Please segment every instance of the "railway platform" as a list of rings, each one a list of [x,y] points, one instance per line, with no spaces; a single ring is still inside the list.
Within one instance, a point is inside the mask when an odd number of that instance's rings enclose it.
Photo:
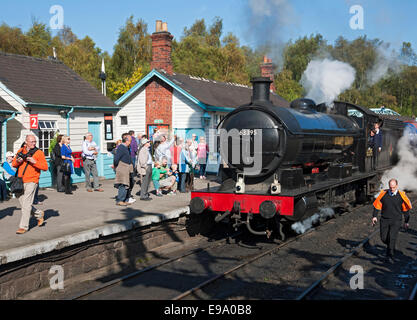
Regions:
[[[30,230],[22,235],[16,234],[21,216],[21,211],[18,199],[11,199],[0,204],[0,266],[50,252],[86,242],[104,236],[113,235],[162,221],[176,218],[183,214],[189,214],[190,193],[171,195],[166,195],[157,198],[152,192],[154,187],[150,187],[152,201],[140,201],[138,192],[141,188],[136,183],[133,192],[133,196],[137,201],[127,207],[120,207],[115,205],[115,196],[117,192],[113,185],[113,179],[100,181],[105,192],[87,192],[83,184],[78,184],[72,196],[61,193],[57,193],[55,189],[44,189],[39,191],[39,197],[43,204],[36,207],[45,211],[45,224],[38,228],[36,219],[32,218],[30,222]],[[208,180],[195,179],[195,189],[206,187]],[[213,187],[216,182],[210,182]]]

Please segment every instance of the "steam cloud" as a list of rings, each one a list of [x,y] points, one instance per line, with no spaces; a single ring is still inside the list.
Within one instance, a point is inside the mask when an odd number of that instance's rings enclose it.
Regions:
[[[397,148],[398,153],[399,161],[396,166],[389,170],[384,173],[381,179],[381,189],[387,189],[389,180],[393,178],[398,180],[400,190],[401,189],[405,189],[413,191],[417,191],[417,185],[416,181],[417,177],[417,158],[415,153],[414,148],[410,143],[410,137],[415,139],[415,135],[412,135],[407,128],[398,143]]]
[[[387,75],[389,70],[394,71],[392,72],[397,73],[401,71],[401,65],[403,64],[398,55],[394,50],[389,51],[389,45],[384,44],[377,47],[377,53],[376,60],[371,70],[367,72],[367,79],[369,85],[373,85],[383,78]]]
[[[326,208],[320,208],[320,211],[312,216],[302,221],[292,224],[291,227],[296,233],[301,234],[312,228],[313,224],[326,221],[328,218],[333,217],[335,213],[333,209],[328,207]]]
[[[333,106],[333,103],[340,93],[350,88],[354,81],[356,72],[354,68],[348,64],[340,61],[339,61],[326,58],[318,61],[317,59],[310,61],[301,79],[301,83],[307,92],[306,98],[309,98],[313,100],[317,103],[325,102],[327,106]]]

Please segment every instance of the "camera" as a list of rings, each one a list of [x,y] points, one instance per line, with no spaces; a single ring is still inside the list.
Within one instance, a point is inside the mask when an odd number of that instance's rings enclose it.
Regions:
[[[23,159],[23,160],[27,160],[26,159],[28,155],[29,154],[23,154],[22,152],[18,152],[17,155],[19,157]]]

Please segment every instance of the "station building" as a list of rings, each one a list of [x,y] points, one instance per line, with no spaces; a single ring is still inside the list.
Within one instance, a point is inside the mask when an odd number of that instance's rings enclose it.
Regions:
[[[96,143],[101,147],[97,163],[99,176],[107,178],[114,178],[115,174],[111,166],[114,157],[108,152],[108,145],[114,145],[115,136],[113,120],[119,108],[108,98],[103,95],[89,83],[60,61],[54,58],[46,59],[4,53],[0,53],[0,116],[1,132],[0,155],[3,163],[7,151],[17,152],[23,142],[27,134],[32,133],[36,136],[38,141],[37,145],[44,153],[50,162],[50,153],[49,148],[51,141],[57,132],[71,136],[71,147],[74,152],[81,152],[83,139],[87,132],[92,132]],[[41,173],[40,187],[47,187],[52,185],[52,166],[48,166],[50,171]],[[71,176],[74,183],[85,181],[83,168],[75,168],[75,173]]]
[[[121,107],[116,117],[117,137],[131,129],[138,133],[146,133],[150,138],[156,128],[164,128],[175,131],[178,136],[186,138],[191,138],[191,132],[197,132],[197,136],[206,135],[209,129],[215,128],[225,115],[239,106],[251,102],[252,87],[240,84],[221,82],[183,74],[174,73],[171,57],[171,49],[173,36],[167,31],[167,24],[157,20],[156,31],[151,35],[152,43],[152,52],[151,71],[132,88],[114,103]],[[261,75],[273,79],[273,66],[270,59],[264,58],[261,68]],[[271,99],[274,104],[289,107],[289,102],[274,93],[271,86]]]

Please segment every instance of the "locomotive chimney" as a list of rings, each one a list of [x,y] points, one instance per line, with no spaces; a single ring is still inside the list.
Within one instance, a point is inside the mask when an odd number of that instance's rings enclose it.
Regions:
[[[272,63],[272,59],[267,58],[267,56],[264,56],[263,61],[260,66],[261,73],[261,77],[266,77],[270,79],[272,83],[271,82],[270,89],[271,91],[275,92],[276,90],[274,83],[274,64]]]
[[[167,23],[157,19],[155,32],[151,35],[152,43],[152,54],[151,69],[162,69],[167,73],[172,75],[173,71],[173,67],[171,59],[171,53],[172,41],[173,37],[168,31]]]
[[[270,102],[270,85],[272,81],[267,77],[257,77],[259,78],[254,78],[251,80],[253,88],[252,97],[252,103],[259,102]]]

